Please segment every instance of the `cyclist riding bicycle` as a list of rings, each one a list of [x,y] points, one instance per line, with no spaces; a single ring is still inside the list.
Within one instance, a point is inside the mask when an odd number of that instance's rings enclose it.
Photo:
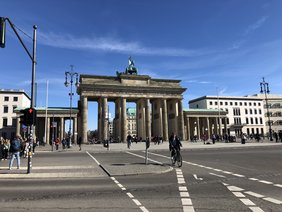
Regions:
[[[182,147],[182,145],[178,136],[176,136],[173,132],[169,139],[169,149],[171,152],[171,156],[172,160],[177,151],[180,151],[180,147]]]

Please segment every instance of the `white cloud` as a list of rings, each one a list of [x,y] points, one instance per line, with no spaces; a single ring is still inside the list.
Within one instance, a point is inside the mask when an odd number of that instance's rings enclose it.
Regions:
[[[160,48],[148,47],[144,46],[138,42],[125,42],[117,39],[106,37],[97,38],[97,37],[88,38],[84,37],[79,38],[68,34],[62,35],[51,33],[38,32],[38,42],[41,44],[54,47],[71,49],[84,50],[91,50],[98,51],[96,50],[111,52],[115,52],[127,54],[133,54],[131,53],[142,55],[147,55],[170,56],[182,56],[186,57],[199,56],[213,53],[215,51],[204,49],[198,49],[194,50],[173,48],[168,47]]]
[[[261,18],[253,24],[249,25],[246,30],[245,29],[244,35],[247,35],[259,28],[261,27],[268,18],[268,16],[264,16]]]

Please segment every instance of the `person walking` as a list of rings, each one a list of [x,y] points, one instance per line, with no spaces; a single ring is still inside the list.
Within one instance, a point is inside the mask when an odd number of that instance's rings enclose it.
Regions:
[[[56,150],[60,149],[59,148],[60,140],[58,136],[55,141]]]
[[[79,147],[79,151],[81,151],[82,139],[82,137],[80,136],[77,142],[77,143]]]
[[[132,137],[130,134],[128,134],[127,139],[127,145],[128,149],[130,149]]]
[[[9,170],[11,170],[15,157],[17,160],[17,169],[21,168],[20,167],[20,152],[22,148],[22,145],[21,138],[18,134],[14,140],[12,140],[10,148],[10,152],[12,153],[9,165]]]

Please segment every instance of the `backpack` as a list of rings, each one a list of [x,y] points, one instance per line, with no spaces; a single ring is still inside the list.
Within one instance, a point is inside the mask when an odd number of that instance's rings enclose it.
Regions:
[[[12,151],[16,152],[21,150],[21,143],[18,139],[14,139],[12,142],[11,147]]]

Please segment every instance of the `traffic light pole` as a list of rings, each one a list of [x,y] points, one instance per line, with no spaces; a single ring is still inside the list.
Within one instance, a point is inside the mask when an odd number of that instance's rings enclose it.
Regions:
[[[35,103],[35,84],[36,56],[36,33],[37,27],[35,24],[33,27],[33,51],[31,56],[31,54],[28,50],[24,43],[20,37],[12,22],[11,22],[9,18],[5,17],[4,20],[5,21],[7,20],[9,24],[13,30],[17,37],[27,53],[30,58],[32,62],[32,72],[31,91],[31,105],[30,107],[34,109]],[[31,171],[32,165],[32,148],[34,137],[34,122],[32,125],[28,126],[28,139],[29,143],[28,158],[27,173],[28,175]]]
[[[32,72],[31,91],[31,108],[34,108],[35,104],[35,82],[36,64],[36,33],[37,27],[35,24],[33,27],[33,45],[32,64]],[[34,125],[33,123],[30,127],[29,125],[30,130],[29,137],[29,147],[28,158],[27,173],[28,175],[31,171],[32,165],[32,147],[34,143]]]

